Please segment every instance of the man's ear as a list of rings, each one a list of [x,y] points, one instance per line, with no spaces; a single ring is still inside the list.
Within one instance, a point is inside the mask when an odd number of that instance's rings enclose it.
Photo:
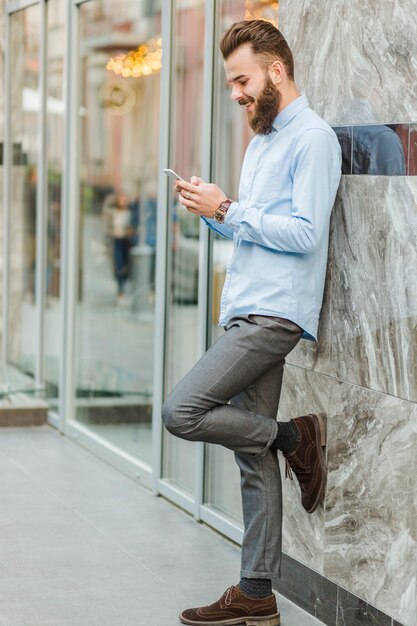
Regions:
[[[277,59],[268,67],[268,72],[273,83],[277,86],[282,82],[285,72],[283,62]]]

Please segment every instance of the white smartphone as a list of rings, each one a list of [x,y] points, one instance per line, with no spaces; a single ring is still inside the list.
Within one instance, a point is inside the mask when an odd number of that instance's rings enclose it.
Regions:
[[[165,174],[176,179],[183,180],[183,181],[186,180],[174,171],[175,170],[170,169],[165,169],[163,170]]]

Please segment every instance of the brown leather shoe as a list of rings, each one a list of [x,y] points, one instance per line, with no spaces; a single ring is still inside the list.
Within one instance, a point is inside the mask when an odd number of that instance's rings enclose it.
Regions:
[[[230,586],[218,601],[211,605],[197,608],[186,609],[179,617],[182,622],[194,626],[222,626],[242,624],[249,626],[280,626],[280,615],[278,611],[275,596],[274,594],[262,599],[254,599],[250,598],[241,592],[240,588],[236,586]]]
[[[292,478],[292,472],[294,472],[298,480],[302,494],[302,505],[308,513],[313,513],[318,507],[322,501],[324,496],[326,479],[327,474],[323,449],[325,445],[325,428],[323,418],[319,415],[310,414],[291,420],[295,425],[300,435],[300,440],[298,446],[293,452],[284,454],[286,461],[286,476]]]

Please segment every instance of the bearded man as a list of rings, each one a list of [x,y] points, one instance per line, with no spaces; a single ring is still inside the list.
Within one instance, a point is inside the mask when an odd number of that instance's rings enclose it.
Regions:
[[[298,478],[303,506],[308,513],[313,513],[324,499],[326,472],[323,450],[325,436],[323,418],[314,414],[296,417],[286,422],[276,422],[285,358],[302,337],[315,341],[322,302],[327,260],[330,216],[341,175],[341,151],[335,133],[309,106],[295,84],[293,55],[281,32],[268,22],[255,20],[236,23],[222,34],[220,45],[232,99],[245,107],[249,123],[255,134],[247,149],[241,173],[238,201],[230,200],[218,186],[193,176],[190,181],[175,181],[180,201],[188,210],[204,219],[208,226],[234,241],[234,252],[228,267],[221,300],[220,323],[226,331],[168,396],[163,408],[163,421],[170,433],[187,440],[218,444],[233,450],[240,470],[244,526],[240,583],[228,588],[215,604],[183,611],[179,619],[186,624],[276,626],[281,622],[271,581],[280,573],[282,525],[282,498],[278,451],[283,454],[287,467]]]

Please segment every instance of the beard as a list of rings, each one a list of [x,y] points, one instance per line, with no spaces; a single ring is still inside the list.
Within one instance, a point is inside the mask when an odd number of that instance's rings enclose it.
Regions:
[[[281,95],[273,83],[269,75],[266,74],[265,85],[258,97],[256,101],[249,97],[240,99],[238,104],[246,105],[254,102],[254,113],[248,112],[248,121],[250,126],[255,133],[267,135],[272,131],[273,123],[278,113],[279,106],[281,99]]]

